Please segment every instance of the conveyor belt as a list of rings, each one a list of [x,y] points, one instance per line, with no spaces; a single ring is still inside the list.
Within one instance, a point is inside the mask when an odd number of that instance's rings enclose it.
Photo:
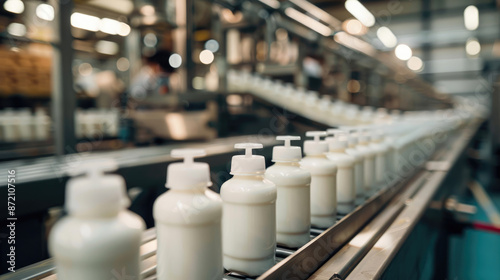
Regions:
[[[296,250],[278,247],[276,251],[277,264],[257,279],[312,279],[316,280],[339,279],[371,279],[379,277],[384,270],[421,216],[433,194],[439,186],[446,172],[446,166],[452,167],[461,155],[478,129],[479,124],[474,124],[450,136],[434,154],[432,158],[404,179],[393,183],[390,187],[377,192],[369,199],[346,216],[339,216],[336,224],[327,230],[311,229],[311,242]],[[145,232],[141,249],[142,275],[145,279],[156,279],[156,236],[154,228]],[[0,278],[18,280],[55,279],[53,261],[49,259],[22,269],[15,273]],[[226,273],[222,279],[247,279],[246,277],[233,273]]]

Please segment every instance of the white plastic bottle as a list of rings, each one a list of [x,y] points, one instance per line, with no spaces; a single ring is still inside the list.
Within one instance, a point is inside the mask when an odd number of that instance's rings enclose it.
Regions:
[[[329,140],[329,151],[326,155],[328,159],[332,161],[338,168],[336,179],[337,177],[337,209],[339,213],[346,214],[353,210],[355,206],[356,191],[355,184],[355,174],[354,169],[355,161],[354,157],[346,153],[347,143],[347,136],[344,131],[335,129],[329,129],[328,133],[335,136]]]
[[[384,141],[383,135],[380,129],[375,128],[371,130],[371,140],[370,147],[374,150],[375,154],[375,186],[377,190],[386,187],[385,173],[388,169],[387,159],[389,147]]]
[[[301,147],[295,146],[290,146],[291,140],[300,140],[300,136],[277,136],[276,139],[285,142],[284,146],[275,146],[273,149],[273,156],[272,161],[276,163],[268,168],[265,173],[265,178],[269,180],[275,184],[277,188],[276,210],[277,244],[291,248],[298,248],[310,241],[310,228],[311,224],[310,207],[310,191],[311,175],[309,171],[300,168],[299,162],[302,157]]]
[[[171,151],[171,156],[177,158],[184,158],[184,163],[173,163],[168,166],[166,187],[171,189],[157,198],[153,207],[153,212],[157,233],[158,244],[157,253],[157,280],[163,280],[172,279],[203,280],[221,279],[223,274],[222,257],[222,234],[221,230],[222,208],[222,202],[218,194],[206,187],[211,185],[208,163],[193,162],[193,158],[206,155],[204,150],[194,149],[176,149]]]
[[[357,145],[359,141],[357,131],[355,127],[349,127],[345,128],[341,128],[349,132],[348,137],[348,148],[346,149],[346,153],[353,156],[355,159],[355,179],[356,197],[355,204],[359,205],[363,203],[365,199],[365,192],[364,169],[364,163],[365,161],[366,153],[362,148],[361,150],[357,149]]]
[[[320,141],[320,137],[328,134],[323,131],[310,131],[305,133],[307,137],[314,137],[314,140],[306,140],[304,143],[304,152],[306,156],[300,162],[301,168],[308,170],[311,174],[310,194],[311,202],[311,222],[312,226],[320,228],[327,228],[331,226],[336,222],[337,216],[337,196],[336,183],[337,167],[332,161],[328,160],[325,154],[328,150],[328,143],[325,141]]]
[[[65,203],[68,215],[56,223],[49,237],[49,252],[54,258],[56,266],[57,279],[62,280],[114,279],[120,277],[128,279],[140,279],[139,255],[142,233],[145,226],[143,220],[137,215],[125,209],[127,208],[129,201],[125,193],[125,183],[122,177],[117,175],[104,175],[103,172],[117,169],[114,161],[101,161],[84,163],[82,168],[75,171],[73,175],[84,173],[88,175],[68,180]]]
[[[375,180],[375,174],[376,170],[375,163],[375,152],[370,145],[370,140],[369,135],[365,132],[365,129],[358,129],[358,137],[359,143],[358,141],[357,149],[362,151],[365,155],[364,168],[364,177],[365,195],[368,197],[372,195],[374,190]]]
[[[265,272],[275,264],[276,232],[276,206],[277,190],[275,184],[264,178],[265,166],[265,160],[263,156],[252,155],[252,149],[263,148],[262,144],[250,143],[239,143],[234,146],[238,149],[246,149],[245,155],[237,155],[232,157],[231,172],[233,177],[221,186],[221,197],[223,201],[223,266],[228,270],[251,276],[257,276]]]

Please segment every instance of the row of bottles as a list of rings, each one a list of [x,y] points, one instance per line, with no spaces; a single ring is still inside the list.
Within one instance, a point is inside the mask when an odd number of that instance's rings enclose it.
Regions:
[[[28,107],[17,110],[10,108],[0,111],[0,142],[14,143],[19,142],[44,141],[51,139],[51,120],[44,108],[37,108],[33,115]],[[118,134],[120,115],[118,110],[113,108],[106,110],[97,110],[93,109],[76,111],[75,116],[75,135],[79,138],[87,137],[92,138],[98,136],[116,137]]]
[[[204,150],[190,149],[172,150],[171,157],[184,158],[184,162],[168,164],[166,185],[170,190],[155,200],[153,211],[157,233],[157,279],[221,279],[224,269],[248,276],[259,276],[275,264],[276,245],[297,249],[310,241],[310,227],[328,228],[336,222],[337,213],[347,214],[375,192],[389,186],[395,180],[404,176],[403,168],[407,171],[418,167],[407,163],[426,141],[432,141],[435,130],[449,132],[459,127],[460,123],[453,120],[432,123],[412,120],[387,126],[351,127],[307,132],[305,136],[314,138],[304,142],[304,159],[300,147],[291,145],[291,141],[301,140],[299,136],[278,136],[277,140],[284,141],[284,146],[274,146],[272,158],[274,164],[266,169],[264,156],[253,154],[252,150],[263,148],[262,143],[237,143],[234,148],[246,150],[244,154],[233,156],[231,164],[231,178],[222,185],[220,195],[208,189],[211,184],[208,163],[194,162],[194,158],[205,155]],[[84,177],[73,178],[67,184],[66,205],[69,215],[58,222],[51,234],[49,248],[57,266],[58,279],[113,279],[113,275],[125,273],[134,279],[139,279],[139,257],[140,237],[144,224],[139,217],[126,210],[128,200],[125,194],[125,182],[118,175],[102,175],[115,168],[112,163],[90,163],[74,174],[87,173]],[[421,152],[423,161],[434,151],[428,150]]]
[[[50,119],[42,108],[38,108],[33,115],[28,107],[17,110],[13,110],[12,108],[8,108],[0,112],[0,142],[6,142],[13,143],[18,142],[41,141],[48,140],[50,135]]]

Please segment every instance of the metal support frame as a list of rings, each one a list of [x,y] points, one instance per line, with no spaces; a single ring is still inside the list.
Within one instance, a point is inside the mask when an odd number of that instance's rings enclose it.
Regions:
[[[76,97],[73,86],[73,76],[72,72],[73,52],[70,17],[73,10],[73,1],[58,1],[59,6],[57,30],[58,37],[55,44],[53,59],[52,82],[53,86],[52,99],[52,117],[54,124],[55,154],[59,156],[76,152],[76,141],[74,123],[74,115],[76,104]]]

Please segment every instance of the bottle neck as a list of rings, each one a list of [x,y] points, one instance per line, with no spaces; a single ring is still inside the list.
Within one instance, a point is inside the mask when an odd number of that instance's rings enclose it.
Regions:
[[[253,174],[249,175],[239,174],[235,174],[233,177],[233,179],[251,180],[263,180],[264,178],[264,174]]]
[[[83,220],[106,219],[111,219],[116,218],[121,210],[122,209],[117,209],[101,211],[100,209],[93,209],[89,211],[78,211],[71,213],[70,212],[70,216]]]
[[[306,153],[306,157],[309,158],[326,158],[326,155],[325,154],[321,154],[307,155]]]
[[[275,162],[275,165],[280,166],[300,166],[299,162],[295,161],[291,162],[291,161],[287,162]]]

